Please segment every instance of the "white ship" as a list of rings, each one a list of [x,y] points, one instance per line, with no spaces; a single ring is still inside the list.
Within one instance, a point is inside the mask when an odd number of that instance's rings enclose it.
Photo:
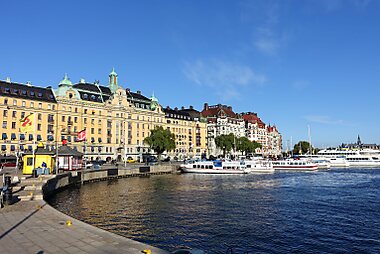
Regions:
[[[245,160],[246,170],[250,173],[273,173],[274,171],[274,169],[271,161],[261,160]]]
[[[331,162],[338,161],[347,163],[349,167],[367,167],[365,166],[374,167],[380,167],[380,151],[372,149],[324,149],[318,152],[319,156],[329,159]]]
[[[247,169],[244,161],[225,161],[217,160],[215,161],[195,161],[183,164],[181,164],[180,168],[182,172],[186,173],[209,174],[245,174],[250,172]]]
[[[274,170],[282,170],[301,171],[314,171],[318,169],[318,165],[310,160],[302,159],[297,160],[295,159],[289,159],[285,160],[274,161],[272,162]]]

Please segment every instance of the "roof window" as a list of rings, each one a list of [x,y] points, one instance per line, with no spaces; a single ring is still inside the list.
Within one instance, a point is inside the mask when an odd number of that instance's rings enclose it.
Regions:
[[[40,97],[42,97],[42,93],[40,92],[38,92],[37,96]]]
[[[5,93],[10,93],[10,88],[9,87],[5,87],[5,91],[4,89]]]
[[[35,92],[34,91],[30,91],[30,96],[35,96]]]
[[[83,99],[88,99],[88,95],[87,94],[83,94]]]
[[[27,91],[25,90],[23,90],[21,91],[22,95],[27,95]]]

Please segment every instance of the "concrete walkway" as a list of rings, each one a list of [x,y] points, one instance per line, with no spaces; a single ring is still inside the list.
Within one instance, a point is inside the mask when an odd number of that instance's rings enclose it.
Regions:
[[[147,249],[151,250],[151,254],[163,254],[168,252],[153,247],[103,230],[82,222],[66,215],[56,210],[42,200],[31,200],[29,201],[20,201],[16,203],[0,209],[0,253],[40,253],[117,253],[138,254]],[[36,179],[35,186],[41,181]]]

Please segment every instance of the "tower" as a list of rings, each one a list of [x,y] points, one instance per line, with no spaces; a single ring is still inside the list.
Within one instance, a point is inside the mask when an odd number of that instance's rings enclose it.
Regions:
[[[112,93],[115,93],[118,88],[118,76],[114,69],[114,67],[109,75],[109,87]]]

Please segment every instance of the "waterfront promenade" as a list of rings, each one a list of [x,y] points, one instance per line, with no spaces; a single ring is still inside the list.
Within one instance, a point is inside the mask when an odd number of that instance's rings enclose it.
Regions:
[[[19,201],[13,204],[0,209],[0,253],[89,253],[128,253],[132,254],[143,253],[144,250],[151,250],[151,253],[164,254],[168,252],[109,232],[95,227],[75,219],[58,211],[53,208],[43,200],[33,200]],[[33,186],[35,190],[42,192],[51,191],[51,187],[45,188],[49,183],[53,183],[56,188],[65,187],[60,183],[53,176],[45,178],[42,182],[41,178],[30,178],[25,180],[29,186]],[[124,173],[121,177],[136,176],[140,174],[129,169],[128,173]],[[157,170],[151,174],[160,173],[164,173]],[[103,174],[101,179],[106,179]],[[87,181],[93,181],[87,177]],[[95,173],[91,173],[92,178]],[[102,174],[100,170],[98,174]]]

